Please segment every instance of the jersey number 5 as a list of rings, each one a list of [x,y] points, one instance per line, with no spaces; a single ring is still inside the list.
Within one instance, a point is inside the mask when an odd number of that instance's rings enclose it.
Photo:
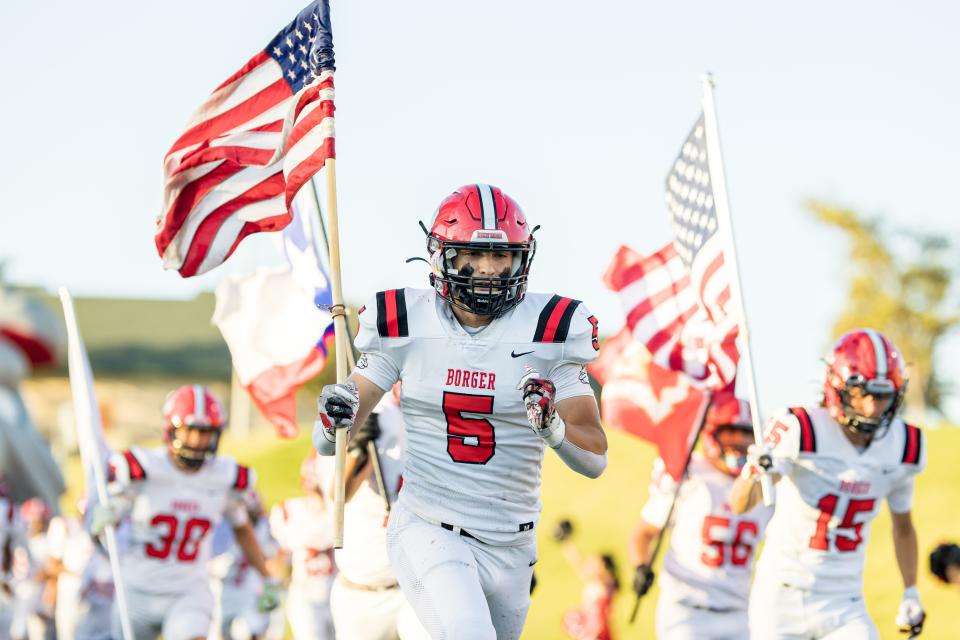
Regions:
[[[854,517],[861,512],[872,512],[875,504],[875,499],[851,499],[841,522],[837,527],[838,531],[834,539],[837,550],[843,552],[855,551],[863,540],[862,533],[863,522],[854,522]],[[829,551],[829,541],[827,536],[829,524],[837,508],[839,497],[834,494],[827,494],[817,503],[821,513],[818,518],[816,531],[809,541],[809,548],[824,551]],[[852,531],[854,537],[840,536],[839,529],[848,529]]]
[[[163,528],[156,540],[147,544],[145,548],[147,556],[159,559],[165,559],[170,555],[179,529],[179,522],[176,516],[172,514],[159,514],[154,516],[150,523],[153,528]],[[181,539],[176,552],[177,561],[192,562],[197,558],[201,543],[211,527],[211,522],[205,519],[197,518],[190,518],[184,522]]]
[[[475,395],[451,392],[443,392],[442,408],[447,422],[447,451],[453,461],[460,463],[477,464],[485,464],[493,457],[495,449],[495,440],[494,427],[489,420],[482,418],[472,418],[464,417],[463,412],[484,415],[491,415],[493,411],[494,397],[487,395]]]

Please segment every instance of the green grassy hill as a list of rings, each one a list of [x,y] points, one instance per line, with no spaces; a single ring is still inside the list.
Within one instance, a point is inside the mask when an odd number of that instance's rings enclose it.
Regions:
[[[654,456],[653,448],[618,433],[610,433],[610,464],[604,476],[594,482],[570,472],[554,455],[546,455],[543,490],[544,513],[540,533],[540,560],[537,566],[538,583],[524,638],[534,640],[561,638],[560,621],[565,611],[578,605],[582,585],[560,555],[549,535],[552,524],[562,517],[571,517],[577,528],[576,541],[583,551],[614,552],[621,567],[621,581],[628,586],[633,572],[627,565],[625,550],[627,538],[646,496],[650,465]],[[957,638],[957,623],[949,612],[957,603],[957,593],[934,582],[926,568],[928,552],[942,539],[960,539],[960,528],[954,508],[960,503],[960,470],[951,453],[960,449],[960,429],[947,428],[928,432],[929,467],[917,482],[914,512],[920,540],[921,569],[919,585],[930,620],[922,637],[931,640]],[[308,433],[304,433],[298,440],[281,442],[266,433],[243,443],[225,440],[225,448],[257,469],[265,499],[270,503],[297,492],[299,463],[310,447]],[[884,511],[872,526],[865,580],[868,605],[883,639],[904,638],[897,631],[893,622],[902,592],[892,548],[888,515]],[[636,624],[629,628],[625,622],[634,600],[627,587],[617,600],[614,613],[616,638],[653,638],[653,616],[657,594],[656,587],[643,603]]]

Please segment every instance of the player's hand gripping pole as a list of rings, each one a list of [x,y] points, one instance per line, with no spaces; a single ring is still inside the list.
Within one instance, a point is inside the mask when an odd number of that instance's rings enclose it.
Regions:
[[[371,440],[367,444],[367,454],[371,463],[376,483],[384,499],[386,511],[390,513],[391,509],[390,499],[385,486],[379,454],[377,449],[376,442]],[[323,211],[315,184],[311,178],[309,185],[316,208],[316,212],[323,241],[323,249],[328,260],[331,261],[331,244],[330,237],[327,231],[323,216]],[[352,337],[349,331],[349,325],[345,324],[346,334],[349,347],[346,351],[348,369],[351,373],[356,367],[355,356],[352,345]],[[343,476],[342,472],[338,477]]]
[[[331,311],[333,316],[335,335],[337,383],[345,383],[349,375],[348,351],[352,349],[350,342],[342,293],[338,214],[336,192],[335,158],[327,158],[325,162],[326,194],[326,206],[329,223],[330,272],[332,300]],[[347,434],[344,429],[336,429],[334,488],[334,548],[339,549],[343,547],[345,488],[345,469]]]
[[[734,272],[730,279],[731,301],[738,316],[739,333],[742,355],[741,359],[742,371],[748,391],[751,410],[754,437],[759,446],[764,440],[750,341],[750,334],[747,318],[737,257],[735,239],[726,188],[726,183],[713,94],[714,82],[711,74],[707,73],[702,76],[703,93],[702,104],[704,116],[709,171],[713,184],[714,203],[723,240],[724,263]],[[764,504],[770,506],[774,500],[773,484],[769,474],[764,474],[760,477]]]
[[[72,299],[66,288],[61,287],[59,293],[64,313],[68,339],[68,365],[79,450],[83,468],[92,471],[96,492],[97,503],[105,506],[108,501],[106,482],[104,471],[103,446],[96,434],[102,434],[100,413],[96,402],[91,368],[78,328]],[[120,619],[123,640],[133,640],[132,628],[130,624],[125,591],[120,569],[115,527],[109,524],[104,531],[107,550],[115,587],[116,602]],[[88,505],[88,509],[93,509],[95,505]]]

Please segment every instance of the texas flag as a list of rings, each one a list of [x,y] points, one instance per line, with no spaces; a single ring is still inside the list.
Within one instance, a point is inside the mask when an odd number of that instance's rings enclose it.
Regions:
[[[709,402],[709,393],[695,386],[686,374],[664,368],[654,362],[648,350],[634,338],[629,328],[625,328],[605,342],[596,361],[587,368],[602,386],[601,409],[605,425],[641,438],[655,444],[668,472],[675,480],[679,480],[684,470],[688,453],[696,435],[696,431]]]
[[[317,252],[314,213],[295,206],[293,221],[284,229],[282,242],[287,264],[270,268],[264,267],[249,275],[227,277],[216,289],[216,305],[213,320],[220,330],[231,352],[235,372],[260,412],[273,424],[281,437],[294,438],[298,433],[295,392],[322,371],[334,338],[332,319],[327,307],[331,297],[328,277]]]

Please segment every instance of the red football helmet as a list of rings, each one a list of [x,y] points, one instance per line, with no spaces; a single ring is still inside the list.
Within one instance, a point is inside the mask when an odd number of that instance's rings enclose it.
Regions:
[[[737,398],[732,391],[719,391],[713,395],[701,436],[705,454],[709,459],[721,461],[730,475],[737,476],[746,462],[746,447],[733,451],[725,451],[717,439],[718,432],[725,430],[732,430],[743,431],[753,435],[752,420],[749,404],[744,400]]]
[[[471,184],[459,188],[442,202],[435,213],[427,241],[427,247],[432,269],[431,282],[440,297],[457,307],[479,315],[497,317],[520,303],[526,291],[528,276],[535,252],[535,241],[522,210],[515,201],[496,187],[484,184]],[[475,277],[470,263],[458,269],[453,264],[458,251],[466,249],[485,251],[509,252],[512,256],[511,268],[495,276]]]
[[[166,422],[164,437],[172,454],[183,466],[193,469],[199,468],[205,460],[215,455],[218,447],[220,436],[227,423],[226,412],[220,400],[208,389],[201,385],[184,385],[169,393],[164,403],[162,411]],[[183,439],[189,430],[198,430],[211,432],[212,436],[206,448],[196,448],[188,445]]]
[[[848,332],[838,339],[825,359],[827,366],[824,385],[824,404],[833,418],[846,428],[861,434],[882,435],[897,412],[903,399],[908,381],[902,356],[896,346],[878,331],[871,329],[856,329]],[[887,396],[894,398],[889,407],[879,418],[858,414],[850,405],[850,395],[854,388],[859,388],[864,395]]]

